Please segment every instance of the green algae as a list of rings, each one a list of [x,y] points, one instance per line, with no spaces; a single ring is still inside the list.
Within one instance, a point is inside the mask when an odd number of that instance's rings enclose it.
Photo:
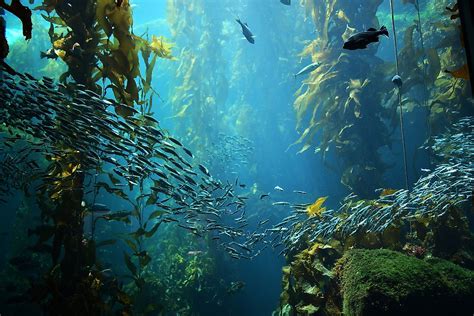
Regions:
[[[416,315],[427,314],[467,314],[474,310],[474,272],[463,268],[443,259],[429,259],[423,260],[408,256],[398,252],[383,249],[375,250],[366,250],[359,249],[348,251],[338,263],[340,271],[341,289],[343,300],[343,315],[387,315],[410,314]]]

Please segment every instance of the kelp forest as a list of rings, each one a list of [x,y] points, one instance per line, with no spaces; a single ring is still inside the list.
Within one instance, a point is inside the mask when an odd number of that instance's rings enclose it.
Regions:
[[[472,315],[474,307],[474,111],[471,87],[467,29],[462,18],[468,9],[454,0],[218,0],[0,0],[0,295],[0,315],[324,315]]]

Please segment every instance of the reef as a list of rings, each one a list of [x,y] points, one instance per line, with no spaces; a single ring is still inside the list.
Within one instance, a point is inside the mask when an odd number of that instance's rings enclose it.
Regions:
[[[288,240],[292,245],[286,253],[289,264],[283,268],[283,290],[278,315],[343,315],[440,314],[448,314],[454,311],[458,314],[464,314],[473,307],[470,299],[473,295],[474,237],[470,228],[472,224],[472,183],[466,183],[465,190],[455,189],[463,180],[472,181],[472,126],[470,117],[461,120],[444,134],[433,139],[432,150],[437,153],[439,164],[425,176],[421,177],[410,191],[383,190],[377,200],[356,200],[354,196],[345,202],[341,208],[350,207],[346,213],[325,210],[318,216],[309,217],[306,221],[296,223],[288,234]],[[380,223],[388,218],[390,222]],[[385,214],[379,212],[386,208]],[[457,173],[464,168],[465,172]]]
[[[474,272],[444,259],[428,256],[424,258],[417,258],[414,252],[403,253],[386,249],[353,249],[346,251],[341,258],[337,260],[337,252],[333,247],[317,244],[301,252],[291,264],[283,269],[283,291],[280,308],[274,315],[393,315],[449,314],[453,312],[460,315],[467,314],[474,309],[472,298],[474,294]]]
[[[474,272],[463,268],[448,261],[434,258],[423,260],[397,252],[383,249],[377,250],[357,250],[348,251],[338,263],[337,267],[342,293],[342,311],[344,315],[388,315],[411,314],[415,315],[430,314],[450,314],[454,312],[459,315],[470,314],[474,309]]]

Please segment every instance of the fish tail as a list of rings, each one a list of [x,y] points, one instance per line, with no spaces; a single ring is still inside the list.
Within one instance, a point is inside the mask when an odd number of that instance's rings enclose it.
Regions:
[[[40,52],[40,58],[42,59],[46,58],[46,53],[42,52]]]
[[[388,37],[389,37],[389,33],[386,27],[387,26],[382,26],[380,29],[380,33]]]

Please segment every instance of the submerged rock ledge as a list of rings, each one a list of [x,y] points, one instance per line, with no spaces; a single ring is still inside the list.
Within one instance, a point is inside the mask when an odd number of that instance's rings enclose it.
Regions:
[[[471,315],[474,311],[474,271],[468,270],[446,260],[433,258],[424,260],[402,254],[398,252],[383,249],[375,250],[356,249],[348,251],[339,262],[337,268],[340,281],[344,315]]]

